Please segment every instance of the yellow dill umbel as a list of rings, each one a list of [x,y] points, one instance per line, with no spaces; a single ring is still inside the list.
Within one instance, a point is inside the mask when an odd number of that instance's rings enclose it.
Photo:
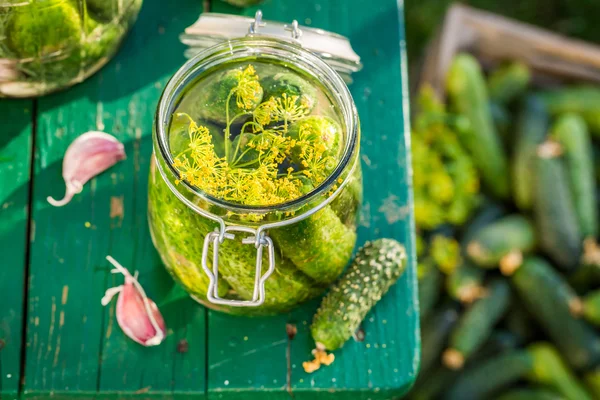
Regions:
[[[263,95],[256,70],[250,65],[245,69],[235,72],[239,83],[228,93],[228,99],[235,98],[236,105],[245,111],[240,114],[226,117],[227,123],[224,130],[225,156],[220,158],[215,150],[213,138],[208,128],[198,124],[188,114],[180,113],[190,120],[188,129],[189,143],[186,149],[175,156],[173,165],[183,180],[209,194],[229,202],[254,206],[266,206],[282,204],[300,197],[323,182],[336,164],[337,159],[327,153],[327,149],[320,140],[327,133],[317,132],[313,126],[300,127],[298,138],[288,136],[290,124],[300,120],[309,114],[310,109],[303,99],[296,96],[289,96],[285,93],[278,97],[271,97],[256,106],[256,98]],[[233,121],[245,115],[248,120],[243,125],[238,139],[230,140],[230,129]],[[292,152],[299,155],[297,166],[289,163]]]

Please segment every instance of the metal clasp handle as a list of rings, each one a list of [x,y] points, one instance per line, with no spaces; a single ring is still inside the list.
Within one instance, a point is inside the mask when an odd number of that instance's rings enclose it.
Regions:
[[[262,305],[265,300],[265,281],[274,272],[275,266],[274,246],[272,240],[263,231],[260,233],[252,228],[239,226],[227,226],[223,232],[218,229],[210,233],[205,237],[202,256],[202,268],[209,278],[209,285],[207,294],[207,298],[211,303],[239,307],[254,307]],[[218,293],[219,261],[219,246],[226,240],[231,240],[235,239],[235,235],[229,232],[244,232],[252,235],[242,239],[242,244],[247,245],[255,245],[257,250],[256,259],[255,279],[252,300],[233,300],[221,298]],[[262,264],[263,248],[266,248],[268,253],[269,267],[265,273],[262,272]],[[212,271],[208,264],[208,256],[211,243],[213,247]]]
[[[263,14],[261,10],[258,10],[255,14],[255,18],[250,24],[248,31],[248,34],[251,35],[258,34],[259,28],[265,27],[266,23],[263,20]],[[285,30],[291,32],[292,39],[298,41],[303,33],[299,27],[298,20],[293,20],[292,24],[283,26]]]

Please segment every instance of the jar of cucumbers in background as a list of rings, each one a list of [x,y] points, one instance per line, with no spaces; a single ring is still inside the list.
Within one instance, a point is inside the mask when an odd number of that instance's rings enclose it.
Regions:
[[[262,24],[260,12],[255,19],[205,13],[196,25],[187,30],[183,40],[192,46],[217,44],[200,52],[181,68],[169,82],[160,100],[154,124],[154,158],[149,177],[149,222],[153,241],[167,269],[179,284],[200,303],[217,310],[240,315],[269,315],[287,311],[299,304],[321,294],[341,274],[351,257],[356,241],[357,218],[362,198],[362,181],[359,156],[360,129],[356,108],[344,80],[332,65],[348,77],[350,72],[360,68],[360,61],[344,37],[319,31],[304,31],[295,23],[289,26],[273,23]],[[322,46],[331,46],[328,40],[345,44],[343,53],[326,53],[329,64],[307,43],[318,42]],[[218,39],[217,34],[232,36]]]
[[[110,60],[127,32],[135,20],[143,0],[0,0],[0,97],[32,97],[46,94],[79,83],[95,72]]]

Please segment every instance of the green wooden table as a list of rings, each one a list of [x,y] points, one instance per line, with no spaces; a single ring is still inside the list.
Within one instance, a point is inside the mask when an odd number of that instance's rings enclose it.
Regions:
[[[126,266],[140,271],[142,286],[159,305],[174,284],[162,267],[150,240],[146,221],[147,175],[151,153],[151,125],[157,101],[166,81],[184,61],[183,48],[177,36],[197,18],[203,7],[212,11],[253,15],[256,9],[239,10],[215,0],[208,4],[199,0],[146,0],[138,21],[116,58],[89,80],[66,91],[34,100],[0,100],[0,398],[84,398],[285,399],[292,393],[296,399],[387,399],[400,397],[414,381],[419,365],[419,334],[410,185],[407,83],[402,0],[310,0],[267,0],[261,7],[267,19],[299,20],[301,24],[328,29],[347,35],[366,65],[351,87],[362,121],[362,155],[366,197],[360,225],[359,242],[378,237],[394,237],[407,244],[411,262],[407,272],[364,322],[365,342],[350,342],[336,354],[336,363],[309,376],[300,364],[310,357],[311,342],[308,327],[318,302],[312,302],[289,314],[263,319],[237,318],[209,311],[186,299],[165,306],[163,310],[169,331],[166,341],[156,348],[144,348],[125,337],[115,322],[114,304],[104,309],[99,302],[106,288],[119,284],[122,278],[111,275],[105,256],[110,254]],[[129,158],[90,182],[66,208],[51,208],[45,200],[47,196],[62,197],[61,160],[67,147],[76,136],[88,130],[104,130],[124,141]],[[291,341],[286,334],[286,323],[296,324],[299,334]]]

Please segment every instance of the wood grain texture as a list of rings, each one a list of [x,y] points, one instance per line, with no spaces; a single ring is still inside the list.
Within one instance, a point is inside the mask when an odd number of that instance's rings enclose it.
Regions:
[[[71,89],[39,100],[37,143],[32,215],[35,231],[31,244],[29,320],[27,335],[25,394],[31,397],[43,397],[52,392],[61,397],[99,392],[144,397],[172,398],[177,394],[180,398],[205,397],[205,311],[190,300],[183,300],[163,308],[169,337],[157,348],[144,348],[126,337],[116,324],[114,302],[107,308],[101,307],[100,300],[107,288],[121,284],[123,276],[111,275],[105,256],[110,254],[131,270],[140,271],[140,282],[159,305],[174,284],[162,266],[151,242],[146,217],[148,167],[152,151],[151,138],[153,117],[158,99],[167,80],[184,63],[183,46],[178,44],[177,37],[183,27],[192,23],[203,7],[197,0],[165,2],[145,1],[137,23],[114,60],[86,82]],[[91,181],[71,203],[62,208],[51,208],[45,200],[46,196],[62,197],[61,160],[67,147],[79,134],[91,130],[101,130],[113,134],[125,144],[127,159]],[[187,340],[187,352],[178,351],[178,343]]]
[[[14,101],[2,100],[0,104],[0,119],[2,126],[0,133],[0,251],[2,255],[0,266],[0,359],[0,399],[12,399],[17,397],[19,389],[22,337],[23,311],[27,239],[26,239],[29,210],[30,189],[29,185],[32,144],[32,120],[33,102],[29,100]]]
[[[351,341],[338,351],[333,365],[310,375],[303,371],[301,364],[310,358],[313,346],[308,327],[319,302],[307,304],[289,315],[260,319],[247,319],[232,317],[209,311],[208,322],[208,393],[210,399],[288,399],[290,390],[296,399],[389,399],[397,397],[408,391],[417,374],[420,348],[414,256],[410,159],[409,154],[410,139],[404,33],[402,7],[394,0],[380,0],[371,2],[369,7],[359,7],[360,2],[340,0],[301,2],[267,0],[259,6],[241,10],[216,0],[212,2],[211,12],[240,13],[251,17],[259,7],[267,19],[289,21],[296,19],[302,24],[334,31],[348,36],[357,52],[363,58],[364,70],[354,76],[355,81],[350,87],[360,115],[362,131],[361,149],[363,165],[365,197],[358,242],[381,237],[393,237],[405,244],[410,253],[410,263],[405,275],[367,318],[364,324],[367,339],[362,343]],[[288,344],[285,328],[286,323],[295,323],[299,332],[290,345],[291,382],[288,388],[286,351]]]

